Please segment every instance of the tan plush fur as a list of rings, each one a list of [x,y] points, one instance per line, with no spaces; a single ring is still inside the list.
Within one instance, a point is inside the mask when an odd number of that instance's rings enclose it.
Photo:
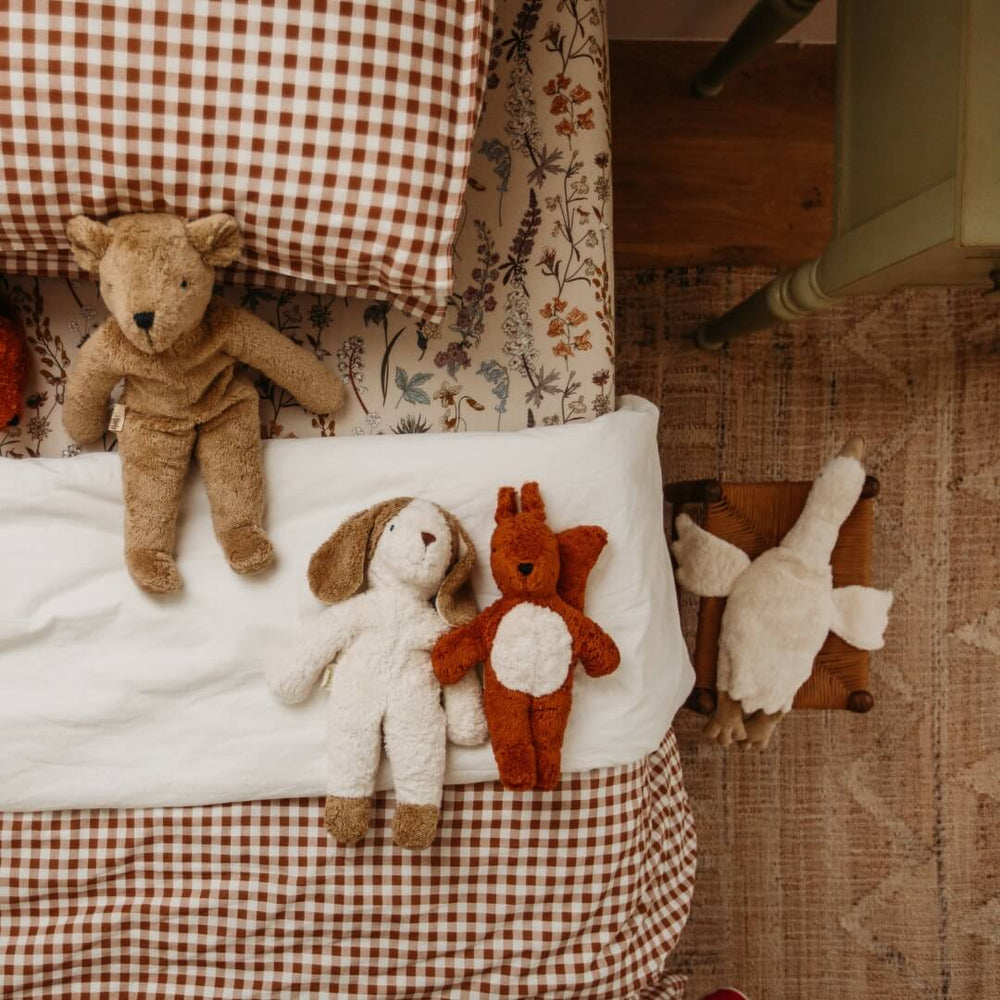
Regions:
[[[71,218],[66,230],[79,265],[99,275],[101,294],[112,315],[86,342],[69,372],[63,418],[68,434],[83,444],[100,438],[107,427],[107,396],[123,377],[124,423],[118,434],[124,482],[126,563],[137,584],[148,591],[167,594],[182,585],[174,559],[175,525],[181,493],[192,454],[196,457],[210,499],[215,530],[228,562],[237,573],[254,573],[269,564],[274,553],[263,529],[263,493],[257,393],[249,377],[236,371],[238,361],[258,369],[274,382],[291,390],[303,406],[320,414],[336,411],[343,402],[343,386],[321,362],[252,314],[212,297],[216,269],[238,258],[242,239],[234,218],[218,214],[191,223],[169,215],[143,214],[118,217],[106,225],[84,217]]]

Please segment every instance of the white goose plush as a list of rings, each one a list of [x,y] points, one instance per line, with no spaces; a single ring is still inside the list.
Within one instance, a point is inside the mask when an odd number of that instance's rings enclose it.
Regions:
[[[811,674],[814,659],[831,630],[856,648],[871,650],[881,648],[893,593],[864,586],[833,587],[830,560],[841,526],[858,502],[864,483],[864,440],[855,437],[829,462],[813,484],[800,517],[778,545],[751,561],[741,549],[701,529],[685,513],[676,518],[677,538],[671,545],[678,564],[677,578],[683,587],[702,597],[727,597],[719,640],[716,710],[704,729],[707,737],[725,747],[737,741],[763,750],[782,715],[790,711],[796,692]]]

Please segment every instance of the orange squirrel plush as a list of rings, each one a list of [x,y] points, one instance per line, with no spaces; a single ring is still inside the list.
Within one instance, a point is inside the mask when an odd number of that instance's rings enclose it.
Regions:
[[[4,315],[0,307],[0,428],[17,425],[22,411],[22,398],[27,378],[27,350],[22,334],[13,320]]]
[[[501,781],[511,789],[554,788],[560,780],[562,743],[570,709],[574,665],[579,660],[591,677],[612,673],[620,663],[619,651],[611,638],[582,612],[587,577],[608,539],[603,528],[583,525],[557,534],[548,527],[538,484],[531,482],[521,488],[522,511],[518,514],[516,490],[508,486],[499,491],[491,549],[491,569],[502,596],[468,624],[443,635],[432,651],[432,665],[441,684],[456,684],[475,663],[485,662],[484,707]]]

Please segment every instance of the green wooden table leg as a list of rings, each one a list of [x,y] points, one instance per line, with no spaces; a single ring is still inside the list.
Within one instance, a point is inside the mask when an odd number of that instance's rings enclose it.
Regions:
[[[774,42],[800,23],[814,8],[818,0],[759,0],[739,25],[708,66],[696,75],[693,82],[693,89],[696,95],[704,98],[716,96],[723,88],[725,81],[732,72],[753,58],[766,46]]]

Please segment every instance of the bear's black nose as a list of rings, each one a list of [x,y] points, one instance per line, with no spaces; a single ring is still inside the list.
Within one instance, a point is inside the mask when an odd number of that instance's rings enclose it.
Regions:
[[[533,569],[533,564],[529,563],[519,563],[517,568],[519,572],[524,576],[530,575]]]
[[[133,315],[133,319],[137,327],[143,330],[148,330],[153,326],[155,313],[153,312],[138,312]]]

